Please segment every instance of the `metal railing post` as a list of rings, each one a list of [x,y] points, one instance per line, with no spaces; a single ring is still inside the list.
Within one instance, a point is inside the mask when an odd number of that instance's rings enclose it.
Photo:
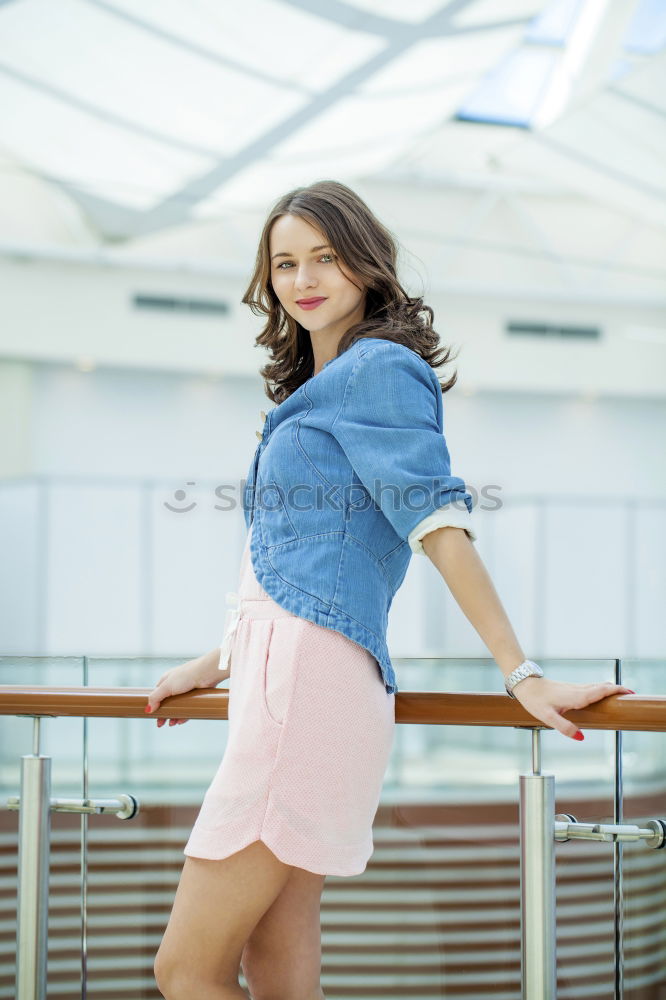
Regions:
[[[532,774],[520,774],[520,879],[521,901],[521,976],[523,1000],[556,1000],[556,914],[555,891],[555,859],[553,825],[555,799],[554,776],[541,774],[540,763],[540,729],[532,729]]]
[[[33,719],[33,753],[21,757],[21,775],[20,796],[7,799],[7,808],[19,810],[17,902],[16,1000],[46,1000],[47,991],[48,921],[51,820],[51,811],[79,813],[86,818],[89,813],[113,813],[120,819],[133,819],[138,813],[140,807],[136,797],[124,793],[113,799],[90,799],[87,795],[87,740],[84,749],[84,766],[86,773],[84,784],[84,799],[51,799],[51,758],[40,754],[40,716]],[[87,883],[85,869],[82,873],[82,997],[86,996],[87,949],[86,944],[87,913],[85,908]],[[87,857],[82,853],[82,867],[86,867]]]
[[[623,1000],[624,996],[624,884],[623,841],[618,838],[613,840],[613,875],[614,947],[614,1000]],[[614,735],[614,777],[613,822],[620,825],[624,823],[623,800],[623,734],[621,730],[617,730]],[[622,664],[620,659],[615,660],[615,683],[622,684]]]
[[[48,906],[50,838],[51,757],[39,755],[39,717],[34,719],[33,740],[33,754],[21,757],[21,806],[19,818],[18,910],[17,919],[16,984],[16,1000],[45,1000],[47,976]]]

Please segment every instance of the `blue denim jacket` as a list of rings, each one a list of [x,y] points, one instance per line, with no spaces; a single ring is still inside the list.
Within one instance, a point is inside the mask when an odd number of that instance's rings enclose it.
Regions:
[[[245,481],[243,507],[247,529],[252,525],[250,548],[253,569],[261,586],[276,602],[297,615],[338,631],[370,651],[377,661],[387,692],[398,690],[386,642],[388,611],[405,575],[413,552],[421,551],[418,528],[436,522],[465,527],[474,541],[475,535],[469,524],[473,501],[462,479],[450,475],[450,459],[443,432],[443,401],[438,379],[432,367],[410,348],[379,338],[364,338],[333,359],[267,414],[262,435]]]

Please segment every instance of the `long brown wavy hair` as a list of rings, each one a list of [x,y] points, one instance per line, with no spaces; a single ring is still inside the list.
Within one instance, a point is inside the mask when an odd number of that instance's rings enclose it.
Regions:
[[[256,339],[256,344],[268,348],[271,359],[259,372],[265,381],[265,393],[276,405],[284,401],[314,373],[314,357],[309,331],[284,311],[272,287],[269,239],[273,222],[287,213],[298,216],[319,229],[350,271],[361,279],[367,289],[364,319],[347,330],[340,340],[336,358],[363,337],[376,337],[400,343],[412,349],[435,369],[451,360],[451,349],[444,348],[432,325],[434,316],[432,308],[424,303],[422,297],[410,297],[398,281],[396,274],[398,246],[396,238],[375,216],[361,198],[345,184],[331,180],[323,180],[304,187],[296,188],[280,197],[268,214],[259,243],[253,275],[241,301],[255,314],[267,316],[266,325]],[[439,383],[443,394],[452,388],[458,378],[455,372],[449,380]]]

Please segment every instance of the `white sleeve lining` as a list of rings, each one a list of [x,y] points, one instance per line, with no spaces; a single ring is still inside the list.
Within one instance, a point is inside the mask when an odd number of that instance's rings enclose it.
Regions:
[[[449,504],[435,511],[423,519],[409,534],[408,541],[412,551],[416,554],[426,554],[421,543],[421,539],[430,532],[440,527],[449,526],[464,528],[473,543],[476,539],[477,535],[472,522],[472,514],[467,510],[462,510]]]

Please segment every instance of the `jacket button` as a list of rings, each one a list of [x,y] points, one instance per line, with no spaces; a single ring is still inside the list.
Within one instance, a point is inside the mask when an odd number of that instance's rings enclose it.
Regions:
[[[263,436],[261,432],[260,431],[256,431],[255,433],[257,438],[260,440],[264,439],[263,438]]]
[[[263,422],[265,423],[266,419],[266,414],[264,411],[260,411],[260,416]]]

